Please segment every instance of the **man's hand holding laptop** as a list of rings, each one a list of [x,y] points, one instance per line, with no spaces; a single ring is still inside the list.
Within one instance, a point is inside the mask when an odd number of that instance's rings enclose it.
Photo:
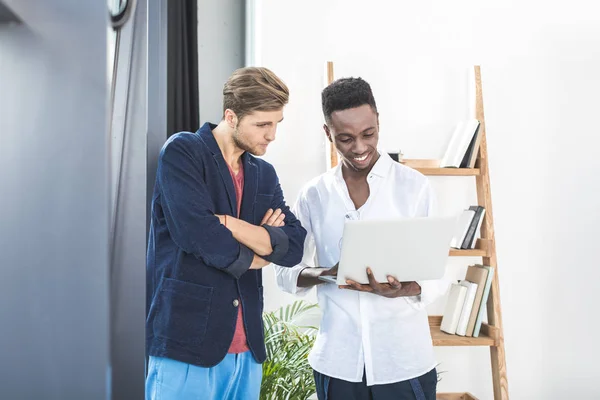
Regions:
[[[415,296],[421,294],[421,288],[419,284],[413,281],[409,282],[399,282],[396,278],[389,275],[387,277],[388,283],[379,283],[375,278],[370,268],[367,267],[366,271],[369,282],[369,284],[360,284],[350,279],[346,280],[347,285],[340,285],[339,288],[372,293],[389,298],[393,298],[409,296]]]

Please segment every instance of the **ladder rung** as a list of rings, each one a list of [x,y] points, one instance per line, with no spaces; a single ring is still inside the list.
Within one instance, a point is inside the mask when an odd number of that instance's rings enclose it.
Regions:
[[[440,330],[442,316],[437,315],[435,316],[429,316],[429,322],[432,339],[434,346],[495,346],[498,335],[498,329],[485,323],[482,324],[480,335],[477,337],[471,337],[448,334]]]

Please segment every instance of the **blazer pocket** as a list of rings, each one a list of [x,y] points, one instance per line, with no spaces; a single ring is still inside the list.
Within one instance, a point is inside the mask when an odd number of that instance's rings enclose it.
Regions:
[[[199,346],[202,342],[206,333],[212,300],[213,288],[174,279],[164,278],[159,292],[156,317],[153,324],[156,335],[180,344],[190,346]]]

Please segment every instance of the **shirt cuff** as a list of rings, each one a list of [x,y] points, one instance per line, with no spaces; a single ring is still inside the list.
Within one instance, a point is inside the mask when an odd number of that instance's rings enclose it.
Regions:
[[[419,281],[415,282],[421,287],[421,293],[415,296],[405,297],[408,303],[412,305],[415,309],[423,309],[429,304],[433,302],[437,297],[437,282],[427,281]]]
[[[237,259],[232,263],[224,269],[224,270],[235,278],[238,279],[248,270],[252,264],[254,257],[254,252],[244,245],[240,244],[240,250]]]
[[[311,287],[298,287],[298,279],[302,271],[308,267],[301,265],[289,268],[275,265],[275,269],[277,281],[277,283],[280,289],[291,294],[302,296],[306,295],[310,291]]]
[[[270,237],[271,245],[273,250],[271,254],[267,256],[261,257],[270,262],[276,264],[287,254],[289,247],[289,239],[286,233],[280,228],[274,227],[267,225],[262,225],[263,228],[266,229]]]

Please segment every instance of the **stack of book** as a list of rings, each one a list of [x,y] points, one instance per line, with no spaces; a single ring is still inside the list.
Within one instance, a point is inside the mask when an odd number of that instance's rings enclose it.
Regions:
[[[457,225],[457,230],[450,244],[451,248],[462,249],[473,249],[475,248],[477,233],[480,229],[485,215],[485,208],[481,206],[472,206],[468,209],[463,211],[459,218]]]
[[[468,267],[465,279],[451,285],[441,324],[441,331],[462,336],[467,336],[478,337],[479,335],[494,273],[494,268],[489,266],[477,265],[472,265]]]

